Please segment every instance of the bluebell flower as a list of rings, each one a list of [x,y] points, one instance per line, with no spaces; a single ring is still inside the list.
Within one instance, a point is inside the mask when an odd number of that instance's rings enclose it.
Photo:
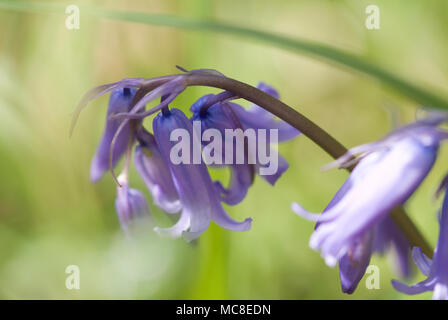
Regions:
[[[136,220],[145,218],[149,217],[149,209],[146,200],[144,196],[139,190],[135,189],[129,187],[126,175],[121,175],[117,178],[120,184],[117,188],[117,197],[115,202],[115,206],[120,223],[122,228],[125,233],[129,233],[129,230],[136,221]]]
[[[433,296],[433,300],[448,300],[448,194],[445,186],[445,195],[440,215],[440,228],[438,240],[433,259],[429,259],[426,255],[424,255],[421,249],[416,247],[413,248],[413,259],[419,270],[428,278],[423,281],[411,286],[408,286],[400,282],[393,280],[392,283],[396,290],[410,295],[422,293],[428,291],[434,291]]]
[[[346,255],[356,251],[356,247],[367,238],[366,233],[373,232],[376,225],[385,218],[390,211],[407,200],[424,179],[432,167],[436,159],[440,141],[447,138],[447,133],[441,130],[437,126],[446,120],[446,116],[425,119],[399,129],[377,142],[353,148],[335,163],[341,167],[348,167],[358,163],[346,181],[337,194],[335,202],[321,215],[313,215],[296,203],[292,205],[292,210],[305,218],[319,222],[310,240],[310,247],[320,251],[327,264],[332,267]],[[360,154],[358,158],[354,158],[355,154]],[[368,256],[359,254],[358,257]]]
[[[177,142],[171,141],[170,136],[173,131],[177,129],[181,129],[186,130],[188,137],[197,137],[193,133],[193,126],[190,120],[185,116],[183,112],[177,109],[171,109],[171,110],[160,113],[154,118],[153,125],[154,137],[159,149],[161,156],[169,167],[180,202],[182,209],[178,222],[173,226],[169,228],[156,228],[155,230],[161,234],[165,234],[172,237],[178,237],[183,235],[186,240],[190,241],[196,238],[207,229],[211,220],[223,228],[235,231],[245,231],[250,229],[251,225],[251,219],[249,218],[241,222],[234,221],[225,211],[221,203],[220,195],[212,181],[205,163],[202,161],[196,164],[192,163],[182,163],[174,164],[170,157],[172,148]],[[189,159],[193,159],[194,145],[200,145],[200,141],[188,141],[193,146],[190,149]]]
[[[255,171],[254,165],[248,162],[247,149],[244,152],[245,159],[243,163],[237,164],[236,162],[237,146],[231,141],[224,141],[221,150],[215,150],[220,155],[214,155],[215,158],[220,157],[220,162],[224,165],[219,165],[212,163],[207,163],[211,166],[224,166],[225,160],[225,148],[230,147],[233,151],[233,160],[230,166],[232,170],[230,183],[228,188],[225,188],[219,181],[215,182],[215,186],[221,192],[221,200],[229,205],[233,205],[237,204],[243,200],[247,194],[249,188],[253,183]],[[206,112],[201,111],[205,103],[215,95],[206,95],[198,100],[191,108],[193,115],[191,121],[201,121],[201,136],[205,130],[218,130],[223,138],[227,129],[242,129],[241,125],[238,121],[232,114],[231,108],[226,103],[216,103],[207,109]],[[208,144],[206,141],[203,141],[204,146]]]
[[[193,112],[192,121],[201,121],[201,135],[205,130],[216,129],[224,138],[226,129],[237,129],[244,130],[251,129],[255,130],[262,129],[268,130],[273,129],[277,130],[278,137],[278,141],[287,141],[297,136],[300,132],[290,125],[283,121],[278,121],[272,114],[260,107],[253,104],[247,109],[245,109],[239,105],[226,100],[225,98],[236,98],[224,92],[218,95],[209,94],[202,97],[193,104],[190,109]],[[259,161],[256,154],[245,145],[245,158],[242,164],[234,160],[230,166],[232,173],[231,180],[227,188],[222,185],[218,180],[215,184],[221,193],[221,200],[230,205],[235,205],[242,201],[245,197],[250,186],[252,185],[255,173],[260,174],[260,169],[266,165]],[[260,175],[273,186],[289,166],[286,160],[280,155],[278,155],[278,169],[273,175]],[[259,89],[279,99],[278,93],[271,87],[261,82],[258,86]],[[236,153],[236,146],[233,141],[226,141],[222,146],[221,156],[223,164],[226,157],[225,151],[226,147],[225,143],[232,143],[233,157]],[[270,145],[270,137],[267,133],[266,139],[267,145]],[[269,153],[277,153],[274,149],[270,148]],[[223,95],[222,100],[218,96]],[[205,146],[209,142],[204,142]]]
[[[106,127],[91,166],[91,180],[94,182],[98,181],[109,167],[109,155],[112,150],[112,167],[114,167],[126,148],[128,143],[133,143],[133,141],[129,141],[130,128],[129,123],[132,119],[141,120],[165,107],[177,97],[186,87],[184,82],[182,76],[168,76],[149,79],[139,78],[130,78],[115,82],[98,86],[88,91],[83,97],[79,103],[73,115],[70,127],[70,134],[71,136],[80,113],[86,106],[91,101],[111,91],[108,109],[106,117]],[[137,103],[131,108],[132,102],[138,89],[144,86],[150,86],[151,88],[148,93],[139,99]],[[164,101],[149,110],[144,111],[147,104],[159,97],[165,97]],[[113,148],[111,148],[112,141],[114,144]],[[126,137],[129,137],[125,144]]]
[[[240,222],[233,220],[225,211],[222,205],[219,189],[213,184],[205,163],[173,163],[170,158],[171,149],[175,144],[169,139],[173,129],[184,129],[194,137],[192,124],[181,111],[174,109],[170,111],[167,106],[186,88],[185,76],[179,75],[148,79],[128,79],[94,88],[87,93],[79,104],[72,123],[72,130],[80,111],[91,100],[112,91],[104,136],[94,160],[92,179],[97,181],[111,165],[115,166],[119,158],[126,152],[126,159],[122,173],[116,181],[118,185],[118,194],[116,203],[117,211],[124,229],[134,217],[147,209],[146,201],[139,191],[129,188],[127,179],[130,163],[132,147],[136,142],[134,163],[138,172],[154,199],[154,203],[168,213],[181,213],[178,221],[172,228],[154,228],[157,232],[175,237],[183,236],[188,240],[194,239],[207,229],[211,220],[229,230],[244,231],[251,228],[251,218]],[[161,111],[154,120],[153,127],[154,135],[145,130],[141,121],[146,117]],[[146,105],[159,97],[162,102],[146,111]],[[218,73],[207,70],[200,70],[189,73]],[[139,98],[136,100],[136,90],[144,87]]]
[[[135,78],[127,79],[116,82],[95,87],[85,94],[78,106],[73,116],[70,131],[71,135],[77,119],[82,109],[92,100],[111,91],[107,114],[105,130],[91,165],[91,180],[95,182],[99,180],[106,171],[113,168],[124,154],[128,152],[123,172],[117,179],[117,198],[115,204],[117,213],[124,232],[128,232],[129,226],[135,218],[148,215],[149,211],[144,195],[138,190],[129,188],[128,176],[132,147],[137,138],[139,143],[136,149],[136,167],[154,198],[156,204],[169,213],[180,211],[180,205],[176,195],[167,165],[161,161],[156,145],[152,136],[142,128],[141,121],[145,117],[163,109],[185,89],[185,84],[180,76],[169,76],[150,79]],[[137,90],[147,85],[147,92],[133,105]],[[163,100],[157,105],[149,110],[145,110],[147,104],[159,97]]]
[[[134,160],[135,166],[140,176],[143,180],[151,193],[154,200],[154,203],[167,213],[178,213],[181,209],[181,205],[168,164],[165,161],[162,157],[158,146],[153,135],[145,130],[142,126],[137,131],[137,136],[138,144],[135,149],[135,155]]]
[[[90,177],[93,182],[97,182],[109,168],[109,157],[111,142],[124,119],[112,119],[111,117],[117,114],[130,111],[131,102],[136,92],[136,89],[130,88],[120,88],[112,91],[110,95],[109,103],[107,112],[105,129],[103,135],[91,164]],[[126,124],[118,135],[115,144],[115,146],[112,157],[112,165],[115,166],[120,158],[125,153],[130,137],[130,128],[129,124]]]
[[[350,294],[354,292],[359,282],[362,278],[369,264],[371,256],[373,252],[374,234],[374,230],[367,232],[362,236],[356,239],[344,255],[339,259],[339,272],[341,288],[344,293]],[[344,184],[324,210],[324,213],[331,209],[335,205],[344,197],[349,188],[349,184]],[[317,223],[315,228],[319,228],[319,223]]]

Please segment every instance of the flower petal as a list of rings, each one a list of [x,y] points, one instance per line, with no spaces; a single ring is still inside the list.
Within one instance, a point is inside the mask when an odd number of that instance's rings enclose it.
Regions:
[[[411,286],[409,286],[401,282],[394,280],[391,282],[393,286],[396,290],[409,295],[413,295],[422,293],[427,291],[431,291],[433,288],[434,284],[432,279],[428,279],[421,282]]]
[[[178,213],[181,209],[181,204],[176,190],[174,184],[169,167],[165,162],[161,155],[158,147],[153,136],[143,128],[138,130],[137,137],[141,145],[137,146],[136,145],[134,163],[139,174],[152,194],[155,204],[168,213]]]
[[[115,206],[122,229],[127,233],[131,225],[139,218],[143,218],[149,214],[148,206],[145,198],[143,194],[139,191],[135,189],[129,188],[126,179],[125,181],[121,175],[119,179],[121,186],[117,186],[117,197],[115,201]]]
[[[277,181],[289,167],[289,165],[285,158],[279,154],[278,153],[277,151],[272,148],[271,147],[270,152],[271,162],[265,165],[260,164],[260,162],[257,163],[256,168],[256,172],[265,180],[270,184],[273,186]],[[263,168],[266,168],[272,165],[273,165],[272,160],[273,159],[277,159],[277,169],[274,174],[268,174],[264,175],[259,171]],[[272,155],[276,153],[276,157]]]
[[[186,116],[179,109],[172,109],[167,113],[163,114],[161,113],[156,116],[153,122],[154,136],[162,156],[170,169],[179,198],[182,204],[182,214],[187,213],[190,217],[190,228],[184,235],[187,241],[194,239],[207,228],[212,218],[219,225],[223,227],[238,231],[248,230],[247,221],[236,222],[229,217],[225,212],[220,202],[220,198],[216,188],[211,179],[206,166],[202,161],[198,164],[193,164],[191,160],[194,158],[193,154],[195,146],[200,146],[200,141],[192,141],[196,136],[193,132],[193,126]],[[180,143],[186,143],[189,150],[181,150],[189,156],[190,161],[187,163],[182,162],[175,165],[170,156],[172,147]],[[182,129],[177,133],[181,133],[182,141],[175,143],[171,138],[171,134],[177,129]],[[183,141],[183,139],[188,139],[188,141]]]
[[[425,276],[429,276],[430,274],[432,261],[422,252],[421,248],[415,246],[412,250],[412,257],[415,263],[419,269]]]
[[[247,165],[238,165],[236,164],[231,166],[232,173],[231,180],[228,188],[225,188],[219,181],[215,182],[217,188],[221,195],[221,201],[229,205],[235,205],[239,203],[246,197],[249,187],[253,181],[253,172],[249,169]]]
[[[229,165],[232,172],[231,180],[228,187],[224,187],[220,182],[216,182],[217,189],[221,194],[221,201],[231,205],[235,205],[241,202],[247,194],[249,187],[253,184],[255,170],[254,165],[250,164],[247,155],[241,164],[236,164],[236,154],[243,151],[237,149],[236,143],[224,140],[221,144],[222,150],[214,150],[215,154],[214,158],[219,159],[222,164],[226,163],[226,151],[231,149],[233,153],[233,163]],[[192,121],[201,121],[201,136],[205,130],[217,130],[220,134],[222,140],[226,135],[226,130],[231,129],[233,130],[242,129],[240,122],[235,117],[231,109],[225,104],[217,103],[208,108],[205,114],[201,114],[201,109],[204,104],[207,104],[210,99],[213,99],[214,95],[207,95],[202,97],[194,103],[190,109],[193,111]],[[204,146],[210,145],[205,141]],[[212,167],[217,164],[211,163]]]
[[[190,214],[185,211],[186,212],[183,211],[180,215],[179,220],[172,227],[166,228],[154,227],[154,231],[161,235],[166,236],[173,238],[177,238],[181,236],[185,231],[189,229],[190,225]]]

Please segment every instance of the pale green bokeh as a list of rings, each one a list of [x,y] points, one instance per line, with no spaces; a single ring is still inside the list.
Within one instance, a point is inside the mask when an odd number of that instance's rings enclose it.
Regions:
[[[90,184],[88,175],[90,162],[103,129],[107,97],[98,99],[82,114],[73,137],[68,139],[68,128],[72,112],[81,97],[90,87],[128,77],[152,77],[176,72],[175,64],[188,68],[214,68],[229,76],[254,85],[261,79],[278,89],[284,101],[315,121],[348,147],[378,139],[392,128],[385,110],[392,105],[403,115],[403,121],[412,121],[417,105],[390,91],[379,83],[362,75],[246,39],[216,34],[93,19],[81,15],[81,29],[74,31],[65,29],[65,15],[0,12],[0,298],[134,298],[333,299],[393,299],[410,298],[394,291],[389,280],[396,277],[386,258],[373,257],[372,263],[380,266],[380,290],[366,290],[364,278],[357,292],[350,296],[340,293],[337,270],[328,268],[319,255],[307,246],[314,225],[294,215],[290,209],[291,202],[298,201],[311,210],[321,211],[347,176],[343,171],[322,172],[320,168],[332,159],[304,136],[282,145],[278,148],[290,163],[288,171],[273,188],[258,177],[243,204],[226,209],[236,218],[254,217],[253,227],[249,232],[235,233],[213,226],[194,244],[157,238],[148,226],[134,242],[123,237],[114,210],[115,187],[109,175],[96,185]],[[448,6],[446,1],[358,1],[301,1],[293,0],[209,1],[141,0],[137,1],[95,1],[78,3],[118,9],[217,19],[326,43],[349,50],[410,80],[443,92],[448,86],[448,39]],[[447,150],[445,146],[433,171],[407,205],[408,212],[430,241],[435,245],[438,229],[435,215],[440,203],[432,201],[432,194],[446,169]],[[364,26],[365,6],[376,3],[381,9],[381,30],[368,31]],[[65,286],[65,268],[73,263],[81,269],[81,289],[69,291]],[[217,91],[204,88],[190,88],[173,105],[184,110],[202,94]],[[156,222],[168,224],[162,213],[152,206]],[[131,184],[144,191],[144,185],[133,171]],[[411,281],[422,280],[422,275],[416,275]],[[415,298],[429,298],[430,293]]]

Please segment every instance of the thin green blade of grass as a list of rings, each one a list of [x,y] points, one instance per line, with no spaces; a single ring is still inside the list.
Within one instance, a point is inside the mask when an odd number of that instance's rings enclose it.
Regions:
[[[397,92],[422,105],[442,109],[448,109],[448,101],[443,97],[422,87],[408,81],[381,67],[371,63],[359,56],[348,52],[322,43],[289,37],[260,30],[212,20],[203,20],[166,15],[112,10],[94,7],[80,7],[81,14],[87,14],[96,18],[129,22],[199,31],[213,32],[237,36],[242,38],[251,39],[303,54],[365,74],[378,80]],[[54,13],[65,14],[65,5],[60,3],[53,3],[34,1],[0,1],[0,9],[12,11],[42,13]]]

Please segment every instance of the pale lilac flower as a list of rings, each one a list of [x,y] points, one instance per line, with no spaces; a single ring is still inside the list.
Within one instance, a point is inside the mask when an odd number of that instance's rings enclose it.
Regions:
[[[359,282],[362,278],[369,264],[373,249],[374,231],[369,231],[360,237],[356,238],[346,252],[339,261],[339,272],[341,288],[344,293],[350,294],[354,292]],[[339,202],[345,195],[349,188],[349,184],[345,183],[336,194],[324,210],[323,213],[324,214]],[[319,228],[319,223],[317,223],[315,228]]]
[[[144,196],[141,192],[135,189],[129,188],[127,179],[125,175],[121,175],[117,178],[121,185],[117,187],[117,197],[115,201],[115,206],[120,223],[122,228],[125,233],[128,233],[130,229],[136,220],[148,217],[149,213],[148,205]]]
[[[298,214],[308,219],[317,221],[318,225],[310,240],[310,247],[320,251],[327,264],[332,267],[357,244],[362,242],[367,232],[373,232],[374,228],[393,208],[404,203],[411,195],[424,179],[434,164],[438,152],[440,140],[447,138],[447,133],[437,128],[439,124],[446,120],[446,116],[435,120],[431,118],[423,120],[397,130],[378,142],[354,148],[335,163],[343,167],[347,167],[359,162],[341,189],[337,201],[322,216],[314,215],[306,211],[299,204],[293,204],[292,209]],[[361,153],[357,159],[353,161],[353,155]]]
[[[172,237],[178,237],[183,235],[186,240],[190,241],[196,238],[207,229],[211,220],[224,228],[235,231],[245,231],[250,229],[252,219],[249,218],[242,222],[238,222],[232,219],[225,211],[221,203],[220,196],[212,181],[206,166],[202,160],[199,164],[185,163],[173,164],[170,158],[171,148],[177,143],[170,140],[170,135],[173,130],[178,129],[184,129],[189,133],[189,137],[194,137],[192,124],[188,118],[179,109],[171,109],[158,114],[153,121],[154,136],[162,157],[168,165],[172,176],[177,193],[179,197],[182,209],[180,217],[177,223],[172,227],[163,229],[159,228],[154,229],[159,233],[168,235]],[[193,147],[190,147],[190,159],[193,159]],[[190,142],[194,146],[196,144],[190,141]],[[200,146],[200,142],[195,143]]]
[[[412,286],[408,286],[400,282],[393,280],[392,283],[396,290],[410,295],[422,293],[428,291],[434,291],[433,296],[433,300],[448,300],[448,194],[445,189],[445,196],[442,207],[440,217],[440,228],[438,240],[436,248],[434,252],[434,256],[432,261],[424,254],[420,248],[413,248],[413,258],[415,263],[423,274],[428,277],[427,279]]]

